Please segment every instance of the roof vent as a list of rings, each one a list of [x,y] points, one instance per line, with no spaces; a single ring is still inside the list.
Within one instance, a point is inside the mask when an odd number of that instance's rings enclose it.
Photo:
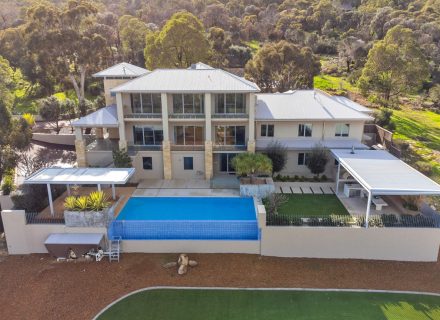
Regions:
[[[191,64],[190,69],[197,69],[197,64]]]
[[[125,76],[126,74],[126,70],[125,66],[122,66],[123,72]]]
[[[355,149],[354,144],[352,147],[351,154],[355,154]]]

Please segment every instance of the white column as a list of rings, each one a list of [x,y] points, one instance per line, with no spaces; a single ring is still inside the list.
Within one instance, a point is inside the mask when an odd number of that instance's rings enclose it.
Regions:
[[[367,206],[366,215],[365,227],[368,228],[369,224],[368,222],[370,214],[371,202],[372,195],[371,191],[368,191],[368,202]]]
[[[99,184],[97,185],[98,191],[101,191],[101,184]]]
[[[116,185],[112,184],[112,199],[115,200],[116,198],[115,186]]]
[[[71,195],[70,186],[71,185],[67,184],[67,193],[69,197]]]
[[[335,191],[337,195],[339,191],[339,185],[340,181],[339,183],[340,177],[340,162],[338,161],[337,173],[336,178],[336,186]]]
[[[205,111],[204,109],[205,115],[205,141],[211,141],[212,137],[212,132],[211,134],[212,128],[211,118],[212,110],[212,94],[210,93],[205,93],[204,98],[204,103]]]
[[[117,93],[116,96],[117,114],[119,126],[119,148],[122,149],[126,149],[127,147],[127,142],[125,132],[124,112],[123,107],[122,93]]]
[[[52,195],[51,190],[50,184],[47,184],[48,197],[50,209],[51,215],[54,216],[54,211]]]
[[[166,141],[170,140],[169,134],[169,130],[168,111],[168,97],[166,93],[162,93],[161,95],[162,115],[162,127],[164,140]]]
[[[251,141],[255,141],[255,115],[256,101],[256,97],[255,93],[251,93],[247,95],[249,101],[248,106],[248,114],[249,118],[248,127],[249,133],[248,140]]]

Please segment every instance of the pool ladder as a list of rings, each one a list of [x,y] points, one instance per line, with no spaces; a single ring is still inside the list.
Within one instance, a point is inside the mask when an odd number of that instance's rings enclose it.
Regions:
[[[119,262],[120,258],[120,245],[121,237],[113,237],[110,241],[109,256],[109,260],[110,262],[115,261]]]

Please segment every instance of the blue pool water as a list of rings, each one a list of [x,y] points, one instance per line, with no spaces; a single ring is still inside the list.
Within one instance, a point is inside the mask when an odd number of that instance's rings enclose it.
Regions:
[[[116,236],[126,240],[258,240],[259,234],[254,203],[252,198],[202,198],[190,197],[186,198],[166,197],[134,197],[129,199],[123,209],[109,227],[109,237]]]
[[[256,220],[256,216],[253,199],[251,198],[232,198],[188,197],[184,198],[172,197],[131,197],[118,215],[117,220]]]

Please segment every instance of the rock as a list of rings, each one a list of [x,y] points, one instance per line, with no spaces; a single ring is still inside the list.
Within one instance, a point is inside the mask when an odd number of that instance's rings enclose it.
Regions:
[[[189,265],[190,267],[194,267],[198,265],[198,263],[194,260],[189,260]]]
[[[170,268],[175,267],[177,266],[177,262],[170,262],[166,263],[162,266],[165,268]]]
[[[179,266],[178,273],[180,275],[186,274],[187,272],[188,267],[187,265],[183,265],[183,264]]]
[[[189,259],[187,255],[188,254],[182,254],[179,256],[178,263],[179,265],[183,265],[187,266],[189,261]]]

